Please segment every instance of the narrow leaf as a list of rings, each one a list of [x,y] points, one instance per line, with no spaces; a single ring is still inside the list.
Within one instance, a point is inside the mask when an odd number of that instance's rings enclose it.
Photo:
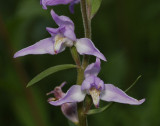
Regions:
[[[91,10],[91,18],[93,18],[95,14],[96,14],[100,7],[102,0],[92,0],[92,4],[91,7],[92,5]]]
[[[104,111],[105,110],[106,110],[112,106],[112,105],[116,103],[112,102],[103,107],[98,109],[93,109],[88,111],[87,114],[88,115],[96,114]],[[141,76],[142,75],[138,76],[136,80],[124,91],[127,92],[128,92],[137,82],[141,77]]]
[[[28,83],[27,87],[31,86],[32,85],[41,80],[49,75],[54,73],[60,71],[67,69],[76,68],[76,65],[69,64],[65,64],[63,65],[59,65],[51,67],[45,70],[36,76]]]
[[[110,107],[115,103],[112,102],[107,105],[103,107],[102,108],[89,110],[87,114],[88,115],[96,114],[102,112]]]
[[[141,77],[141,75],[139,75],[135,81],[129,86],[131,87],[129,87],[124,91],[127,92],[137,83],[137,82]]]

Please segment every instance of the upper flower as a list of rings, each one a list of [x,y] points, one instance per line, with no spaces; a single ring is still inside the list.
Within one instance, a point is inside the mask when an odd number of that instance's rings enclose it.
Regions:
[[[40,0],[40,4],[42,5],[43,9],[47,9],[47,6],[52,6],[59,5],[63,4],[62,5],[70,4],[69,8],[72,14],[73,12],[74,14],[74,5],[79,3],[81,1],[79,0]]]
[[[124,92],[120,89],[111,84],[104,84],[104,82],[98,77],[97,76],[100,70],[100,60],[97,58],[95,63],[90,64],[86,69],[85,72],[85,79],[82,84],[82,86],[76,85],[74,85],[69,89],[64,97],[56,101],[51,101],[50,104],[57,106],[63,104],[63,103],[74,102],[80,102],[84,100],[86,94],[91,95],[93,102],[96,107],[99,107],[99,99],[110,102],[115,102],[127,104],[134,105],[138,105],[142,104],[145,100],[146,99],[138,100],[133,98],[129,96]]]
[[[71,47],[74,45],[77,49],[78,53],[82,55],[86,54],[87,55],[93,55],[105,61],[106,61],[106,59],[102,53],[95,47],[93,43],[90,39],[86,38],[77,39],[75,34],[74,31],[74,24],[71,19],[65,16],[59,16],[52,10],[51,9],[51,14],[53,19],[59,27],[57,28],[51,28],[47,27],[46,30],[50,33],[51,37],[41,40],[33,45],[32,45],[17,52],[14,56],[14,58],[30,54],[49,54],[53,55],[61,52],[65,50],[66,47]]]

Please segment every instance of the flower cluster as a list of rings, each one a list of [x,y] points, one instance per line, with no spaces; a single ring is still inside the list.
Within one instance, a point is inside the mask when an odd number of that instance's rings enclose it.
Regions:
[[[75,123],[78,123],[77,104],[78,102],[82,102],[84,99],[86,95],[91,95],[94,106],[98,109],[100,100],[106,101],[109,102],[116,102],[126,104],[134,105],[138,105],[142,104],[145,100],[146,99],[138,100],[127,95],[125,92],[111,84],[106,84],[97,76],[100,71],[101,67],[101,64],[100,59],[104,61],[106,61],[106,59],[104,55],[98,50],[90,39],[86,38],[79,38],[81,39],[76,38],[76,36],[74,32],[75,27],[73,22],[69,17],[65,16],[60,16],[56,14],[52,9],[51,11],[51,15],[53,19],[58,26],[58,28],[53,28],[47,27],[46,30],[50,33],[51,37],[43,39],[38,42],[15,53],[14,58],[31,54],[49,54],[54,55],[64,51],[66,47],[70,47],[75,46],[77,51],[80,55],[91,55],[96,57],[96,62],[89,65],[87,67],[84,72],[85,77],[82,83],[82,85],[73,85],[65,94],[62,90],[62,87],[66,84],[64,83],[63,83],[59,86],[55,87],[55,89],[47,94],[47,95],[52,94],[54,94],[54,98],[49,98],[48,101],[51,105],[57,106],[61,106],[61,109],[64,115],[70,120]],[[52,6],[62,4],[70,4],[69,8],[72,13],[74,12],[74,5],[80,2],[80,0],[40,0],[40,4],[42,5],[43,9],[47,9],[47,6]]]

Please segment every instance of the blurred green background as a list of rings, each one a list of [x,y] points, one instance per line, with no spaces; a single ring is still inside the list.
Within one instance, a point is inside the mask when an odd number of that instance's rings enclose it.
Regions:
[[[160,126],[160,44],[160,0],[103,0],[102,5],[99,11],[92,21],[92,38],[95,44],[107,58],[108,62],[106,63],[102,61],[102,69],[99,76],[106,83],[111,83],[122,89],[126,89],[139,75],[142,75],[136,86],[129,91],[128,94],[138,99],[146,98],[146,102],[139,106],[133,106],[120,104],[116,104],[110,109],[99,114],[90,116],[88,117],[90,126]],[[54,107],[47,103],[47,98],[46,93],[52,90],[57,85],[64,81],[69,82],[64,88],[65,92],[70,86],[76,82],[76,70],[72,69],[59,72],[44,79],[33,86],[26,89],[27,82],[40,72],[52,66],[60,64],[74,63],[71,57],[69,49],[55,56],[49,55],[31,55],[15,59],[13,59],[13,53],[42,39],[50,36],[45,29],[47,27],[57,27],[57,26],[50,16],[50,9],[53,8],[60,15],[67,15],[75,22],[75,31],[78,38],[84,37],[83,28],[79,5],[75,5],[75,13],[73,16],[69,11],[68,6],[61,6],[51,7],[47,10],[43,10],[39,3],[39,0],[7,0],[3,1],[1,0],[0,7],[0,126],[67,126],[68,122],[62,114],[61,115],[60,107]],[[106,105],[108,103],[101,103],[100,106]],[[96,60],[92,56],[91,61]]]

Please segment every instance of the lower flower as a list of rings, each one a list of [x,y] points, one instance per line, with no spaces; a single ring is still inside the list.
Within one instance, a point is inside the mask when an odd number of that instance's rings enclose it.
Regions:
[[[77,104],[73,102],[74,103],[67,103],[61,104],[61,110],[65,117],[71,121],[76,124],[78,124],[78,117],[77,108]],[[65,93],[63,93],[62,88],[66,83],[67,82],[63,82],[60,86],[54,87],[56,88],[52,91],[48,93],[47,94],[47,95],[54,94],[55,97],[49,98],[48,100],[49,104],[51,102],[58,101],[58,100],[63,98],[65,95]]]
[[[98,77],[97,76],[100,70],[100,60],[97,58],[95,63],[90,64],[86,69],[85,72],[85,79],[80,87],[80,85],[73,85],[67,92],[64,97],[56,101],[50,101],[49,103],[53,105],[57,106],[61,105],[65,103],[79,102],[83,101],[86,95],[86,94],[91,95],[95,107],[99,107],[99,103],[100,99],[104,101],[111,102],[116,102],[126,104],[134,105],[138,105],[142,104],[145,100],[145,99],[138,100],[127,95],[125,92],[111,84],[104,84],[104,82]]]

